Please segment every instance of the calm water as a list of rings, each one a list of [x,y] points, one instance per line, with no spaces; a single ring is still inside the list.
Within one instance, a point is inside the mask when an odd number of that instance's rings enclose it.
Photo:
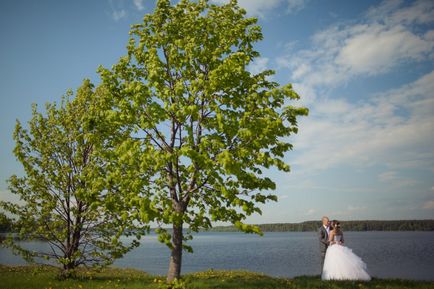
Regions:
[[[194,250],[194,254],[184,253],[183,268],[183,273],[213,269],[240,269],[259,272],[274,276],[292,277],[302,275],[318,275],[320,271],[319,247],[316,232],[292,232],[290,233],[267,233],[262,237],[240,233],[199,233],[191,243]],[[372,276],[387,278],[398,278],[428,280],[434,280],[434,232],[347,232],[345,236],[346,244],[367,263],[368,269]],[[168,265],[169,253],[168,249],[157,241],[156,236],[152,235],[144,238],[141,246],[129,253],[122,259],[115,262],[115,266],[137,268],[153,274],[166,274]],[[24,264],[23,260],[11,254],[9,250],[0,247],[0,263],[7,264]],[[30,242],[25,245],[35,248],[43,248],[47,246],[42,242]]]

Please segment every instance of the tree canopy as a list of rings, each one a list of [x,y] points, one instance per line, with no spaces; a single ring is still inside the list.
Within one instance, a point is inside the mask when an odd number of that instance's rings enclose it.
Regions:
[[[16,144],[14,153],[23,166],[25,173],[22,177],[14,175],[9,180],[9,190],[20,198],[20,203],[0,202],[0,207],[11,215],[13,222],[12,230],[18,234],[18,239],[35,239],[47,241],[50,247],[50,251],[35,251],[22,247],[20,242],[15,242],[12,236],[4,242],[30,262],[38,258],[53,259],[63,266],[64,274],[82,264],[89,265],[102,265],[111,263],[114,258],[120,257],[129,250],[138,245],[137,240],[125,245],[118,239],[121,234],[129,235],[133,226],[126,218],[122,219],[117,212],[109,211],[106,206],[94,201],[96,195],[103,198],[104,193],[98,183],[94,182],[96,174],[104,169],[105,161],[94,154],[97,143],[93,132],[84,128],[82,120],[92,105],[94,97],[93,85],[86,79],[71,102],[69,98],[73,96],[72,91],[63,97],[61,104],[47,103],[45,115],[37,111],[37,106],[33,104],[32,115],[27,128],[17,121],[14,136]]]
[[[253,45],[264,38],[255,18],[246,18],[246,12],[233,1],[221,6],[210,4],[207,0],[193,1],[182,0],[172,6],[169,0],[159,0],[153,13],[145,15],[143,23],[132,26],[127,55],[110,69],[100,68],[102,83],[99,97],[100,103],[87,121],[88,126],[96,126],[110,148],[105,147],[99,154],[109,162],[105,176],[100,176],[108,195],[132,208],[128,217],[145,224],[152,222],[159,224],[159,239],[172,250],[169,267],[168,281],[178,278],[181,272],[182,248],[191,249],[184,242],[191,238],[191,232],[210,227],[217,221],[231,222],[241,231],[260,233],[259,227],[243,223],[247,216],[261,212],[258,204],[277,199],[270,191],[276,189],[275,182],[266,175],[267,170],[273,167],[286,172],[291,170],[284,160],[284,154],[292,148],[288,137],[297,132],[297,117],[307,115],[307,108],[292,106],[290,102],[299,98],[290,84],[280,85],[272,80],[273,71],[266,70],[254,75],[247,68],[259,55]],[[164,229],[164,225],[173,226],[171,231]]]

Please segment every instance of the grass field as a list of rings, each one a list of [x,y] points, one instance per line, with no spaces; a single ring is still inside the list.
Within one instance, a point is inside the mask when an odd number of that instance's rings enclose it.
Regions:
[[[40,288],[74,288],[81,289],[85,288],[102,289],[129,288],[154,289],[167,288],[164,276],[154,276],[137,270],[129,269],[108,268],[101,270],[78,270],[74,278],[63,280],[58,279],[58,269],[45,266],[20,266],[12,267],[0,265],[0,288],[8,289],[21,288],[25,289]],[[257,289],[280,288],[302,289],[319,288],[324,289],[351,288],[364,289],[375,288],[399,289],[412,288],[434,288],[434,282],[423,282],[415,281],[375,279],[369,282],[353,282],[321,281],[319,277],[298,277],[293,279],[275,278],[256,273],[237,271],[209,271],[197,273],[186,274],[176,288],[197,289],[219,288],[226,289]]]

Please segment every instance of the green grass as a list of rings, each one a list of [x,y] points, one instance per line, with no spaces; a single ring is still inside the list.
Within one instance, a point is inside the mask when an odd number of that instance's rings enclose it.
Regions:
[[[159,289],[165,287],[164,276],[155,276],[136,270],[130,269],[108,268],[100,270],[78,270],[74,278],[61,280],[57,277],[59,272],[57,268],[45,266],[16,266],[12,267],[0,265],[0,288],[5,289],[23,288],[27,289],[38,288],[68,288],[79,289],[83,288],[108,289],[124,288]],[[259,289],[276,288],[306,289],[310,288],[327,289],[347,288],[368,289],[380,288],[395,289],[416,288],[421,289],[434,288],[434,282],[429,282],[375,279],[369,282],[333,281],[321,281],[319,277],[298,277],[293,279],[275,278],[261,274],[241,271],[209,271],[183,275],[183,288],[190,289],[209,289],[213,288],[232,289]]]

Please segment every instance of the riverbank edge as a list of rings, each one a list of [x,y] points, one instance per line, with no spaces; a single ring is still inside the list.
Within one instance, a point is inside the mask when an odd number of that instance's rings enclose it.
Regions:
[[[59,268],[45,265],[35,265],[13,266],[0,264],[0,288],[29,288],[87,288],[91,289],[118,288],[134,289],[138,288],[153,289],[166,288],[165,281],[165,276],[152,275],[136,269],[112,267],[100,269],[92,269],[80,268],[74,273],[74,277],[64,280],[59,279]],[[434,281],[423,281],[392,279],[374,279],[368,282],[354,281],[321,281],[320,276],[301,276],[293,278],[283,278],[273,277],[260,273],[245,271],[208,270],[203,272],[189,273],[183,275],[178,288],[198,289],[217,288],[251,289],[262,288],[297,288],[302,289],[307,288],[328,288],[332,289],[339,288],[377,288],[404,289],[408,288],[429,289],[434,288]]]

